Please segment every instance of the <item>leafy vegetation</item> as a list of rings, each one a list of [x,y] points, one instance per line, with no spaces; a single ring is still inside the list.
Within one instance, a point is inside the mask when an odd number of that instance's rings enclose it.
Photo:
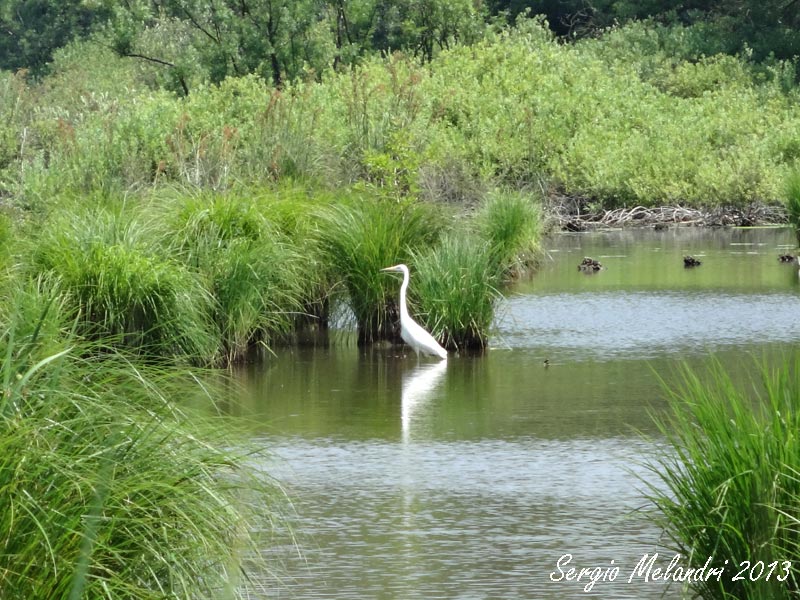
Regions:
[[[785,186],[786,200],[786,205],[790,223],[794,226],[798,239],[798,244],[800,244],[800,170],[795,170],[788,175]]]
[[[248,580],[239,576],[244,560],[257,560],[252,533],[279,515],[283,501],[279,487],[248,468],[249,450],[230,450],[237,445],[228,426],[185,413],[168,399],[191,388],[190,379],[153,367],[146,367],[86,343],[68,332],[69,312],[65,298],[48,287],[20,285],[8,289],[3,306],[3,328],[0,334],[0,455],[0,527],[4,533],[0,545],[0,594],[4,598],[113,598],[138,599],[168,596],[176,598],[248,598]]]
[[[701,563],[713,556],[713,567],[762,563],[767,571],[775,560],[774,576],[759,580],[762,586],[751,586],[747,576],[736,582],[731,576],[691,582],[694,591],[702,598],[785,598],[797,596],[798,582],[794,571],[784,572],[785,562],[798,560],[798,505],[800,494],[800,447],[796,433],[800,424],[800,386],[798,376],[800,362],[797,358],[773,370],[765,370],[754,395],[747,386],[735,383],[717,364],[706,373],[684,370],[682,383],[670,395],[670,413],[660,420],[660,431],[667,443],[649,469],[658,483],[650,483],[651,498],[658,510],[652,517],[663,527],[675,550],[692,561]]]
[[[319,238],[324,260],[330,263],[335,277],[342,282],[347,294],[347,301],[355,316],[358,328],[359,343],[398,338],[395,331],[399,317],[396,290],[387,274],[379,272],[382,268],[409,261],[412,251],[434,244],[443,226],[432,206],[420,203],[396,203],[389,200],[355,198],[352,202],[329,207],[320,213]]]
[[[15,206],[41,209],[63,194],[141,194],[173,185],[219,191],[299,182],[327,190],[353,185],[402,199],[479,203],[486,189],[534,190],[583,198],[601,207],[679,203],[707,205],[778,201],[783,195],[783,182],[800,157],[800,118],[792,62],[755,63],[748,56],[704,55],[695,47],[702,34],[694,27],[635,24],[568,45],[560,44],[541,21],[520,19],[516,28],[488,34],[474,45],[454,45],[423,65],[408,55],[366,59],[348,71],[326,71],[321,82],[284,79],[280,89],[258,76],[229,77],[215,86],[201,81],[185,99],[158,88],[151,74],[83,42],[59,51],[48,78],[35,85],[8,74],[2,80],[5,119],[0,128],[0,187]]]
[[[412,301],[421,308],[419,319],[449,350],[484,350],[488,343],[488,332],[493,320],[495,306],[502,294],[498,291],[501,281],[501,274],[507,264],[498,265],[496,255],[488,245],[470,235],[449,234],[443,238],[440,244],[414,256],[415,271],[414,284],[410,289]]]

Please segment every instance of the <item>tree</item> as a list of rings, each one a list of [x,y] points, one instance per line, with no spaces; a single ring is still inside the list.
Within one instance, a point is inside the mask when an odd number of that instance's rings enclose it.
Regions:
[[[27,69],[34,75],[42,75],[52,58],[53,52],[75,38],[87,36],[94,26],[108,18],[108,11],[102,6],[97,6],[78,0],[4,0],[0,5],[0,69],[10,70]]]

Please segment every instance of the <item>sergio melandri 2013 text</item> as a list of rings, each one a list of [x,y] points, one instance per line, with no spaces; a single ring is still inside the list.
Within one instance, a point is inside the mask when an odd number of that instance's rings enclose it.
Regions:
[[[791,561],[773,561],[767,564],[762,561],[742,561],[738,564],[732,564],[728,559],[712,567],[713,557],[709,556],[701,567],[685,566],[681,564],[683,557],[679,554],[675,554],[664,568],[655,565],[660,554],[645,553],[632,569],[623,575],[625,583],[630,583],[636,580],[647,582],[684,582],[713,580],[720,581],[728,573],[733,581],[745,580],[754,582],[761,581],[768,581],[773,578],[782,582],[789,577],[792,566]],[[608,566],[583,567],[571,566],[574,556],[568,553],[561,556],[556,563],[556,570],[550,573],[550,581],[555,582],[567,582],[584,583],[583,591],[590,592],[599,582],[613,582],[619,578],[623,569],[611,560]]]

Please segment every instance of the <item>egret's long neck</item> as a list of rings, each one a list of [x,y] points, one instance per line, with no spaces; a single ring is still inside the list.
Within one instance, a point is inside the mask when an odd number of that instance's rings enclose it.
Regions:
[[[400,310],[401,318],[403,317],[408,318],[409,316],[407,308],[406,294],[409,283],[409,273],[405,270],[404,275],[403,282],[400,289]]]

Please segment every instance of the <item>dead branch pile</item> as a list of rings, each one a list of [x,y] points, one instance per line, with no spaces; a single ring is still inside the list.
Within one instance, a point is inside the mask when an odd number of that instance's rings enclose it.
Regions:
[[[556,228],[571,231],[581,231],[593,228],[604,227],[618,228],[636,226],[650,226],[660,229],[672,224],[687,226],[753,226],[786,222],[786,212],[782,206],[755,203],[742,207],[723,206],[710,208],[692,208],[681,206],[646,207],[640,206],[615,208],[617,209],[593,211],[577,199],[562,198],[552,199],[548,204],[548,213]]]

